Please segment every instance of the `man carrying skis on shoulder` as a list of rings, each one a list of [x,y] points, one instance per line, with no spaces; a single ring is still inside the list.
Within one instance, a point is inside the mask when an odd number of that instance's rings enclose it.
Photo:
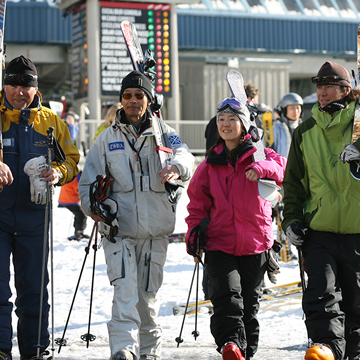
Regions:
[[[43,287],[40,348],[40,359],[46,354],[45,350],[49,344],[48,323],[49,306],[47,289],[48,275],[47,270],[42,284],[43,251],[47,189],[47,185],[64,184],[73,179],[78,173],[79,152],[73,144],[66,124],[51,110],[41,105],[41,96],[38,90],[38,79],[36,67],[31,60],[21,55],[13,59],[8,65],[5,71],[4,81],[5,85],[0,94],[0,107],[2,126],[3,159],[0,163],[0,185],[2,189],[0,193],[0,360],[11,360],[12,336],[11,316],[13,305],[9,300],[12,295],[9,284],[10,278],[10,258],[12,254],[15,275],[16,301],[16,314],[18,318],[17,335],[21,360],[30,360],[37,356],[41,287]],[[52,168],[48,169],[46,157],[48,153],[48,132],[49,126],[54,128],[53,134],[65,153],[67,159],[60,165],[53,160]]]
[[[333,62],[325,62],[312,81],[317,87],[318,101],[312,109],[313,116],[300,124],[293,134],[283,185],[284,189],[284,218],[282,226],[292,244],[298,247],[302,246],[305,257],[305,267],[308,277],[308,284],[303,296],[303,309],[306,316],[306,327],[310,341],[305,360],[354,360],[360,358],[360,319],[359,315],[360,303],[360,223],[358,217],[360,206],[360,182],[352,177],[349,166],[342,163],[350,160],[349,154],[353,154],[346,145],[351,142],[355,105],[359,95],[358,91],[351,89],[350,76],[345,67]],[[356,145],[355,149],[360,160],[360,154]]]
[[[154,133],[154,117],[147,108],[154,99],[150,80],[138,71],[132,71],[123,79],[120,94],[120,100],[123,108],[117,111],[117,115],[113,124],[98,135],[89,152],[79,186],[79,194],[84,211],[100,224],[110,284],[114,286],[112,317],[108,324],[111,360],[157,360],[161,358],[161,328],[157,321],[159,306],[156,299],[157,292],[161,286],[169,236],[173,233],[175,222],[175,204],[170,203],[166,192],[165,183],[177,179],[188,180],[191,176],[194,159],[187,146],[183,144],[174,130],[165,124],[165,131],[163,135],[168,137],[174,154],[169,164],[162,169],[157,150]],[[96,191],[89,196],[89,186]],[[104,222],[112,224],[109,229]],[[104,173],[108,176],[97,176]]]

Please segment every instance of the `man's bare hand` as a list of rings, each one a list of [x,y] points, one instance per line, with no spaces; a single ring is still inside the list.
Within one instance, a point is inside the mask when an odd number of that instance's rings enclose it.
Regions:
[[[4,184],[5,185],[11,185],[13,181],[13,176],[11,171],[9,167],[5,163],[1,162],[0,163],[0,188],[2,188]]]
[[[178,169],[176,165],[168,165],[160,171],[159,174],[161,177],[161,183],[163,184],[166,182],[175,180],[179,178],[180,174]]]
[[[49,169],[43,170],[39,176],[39,177],[44,179],[45,182],[50,186],[54,185],[59,182],[60,179],[57,170],[53,168]]]

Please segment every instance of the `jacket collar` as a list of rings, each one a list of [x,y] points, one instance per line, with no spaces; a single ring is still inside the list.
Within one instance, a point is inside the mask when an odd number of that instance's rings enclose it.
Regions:
[[[350,121],[353,119],[355,111],[355,103],[353,100],[348,106],[341,110],[337,111],[332,114],[325,112],[320,111],[318,103],[315,104],[312,109],[313,117],[315,119],[318,126],[325,130],[332,127],[340,124],[342,130],[347,128]]]
[[[139,129],[137,129],[132,125],[130,121],[127,117],[125,113],[124,109],[120,109],[116,114],[116,118],[113,125],[114,130],[119,129],[126,133],[127,134],[136,134],[136,137],[138,137],[143,133],[149,128],[152,126],[152,116],[149,110],[147,109],[143,120],[140,125]]]
[[[228,166],[229,162],[227,158],[226,157],[228,152],[224,145],[224,143],[220,143],[214,150],[210,152],[208,156],[207,155],[206,163],[214,165],[227,166]],[[252,155],[256,150],[256,149],[251,139],[250,138],[245,140],[241,148],[240,147],[240,152],[238,156],[238,160]]]

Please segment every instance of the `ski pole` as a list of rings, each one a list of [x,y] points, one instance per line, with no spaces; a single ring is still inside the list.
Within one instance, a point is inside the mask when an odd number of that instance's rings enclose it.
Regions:
[[[192,279],[189,291],[186,305],[182,323],[180,332],[179,337],[178,336],[175,340],[177,343],[177,347],[179,347],[180,343],[184,342],[183,341],[183,339],[181,337],[185,320],[186,315],[190,297],[192,288],[195,275],[197,268],[200,265],[197,263],[195,263]]]
[[[52,186],[47,185],[47,191],[45,211],[44,231],[43,244],[42,269],[41,278],[40,297],[39,316],[38,333],[37,350],[36,359],[40,359],[40,351],[41,347],[40,340],[41,342],[42,318],[42,312],[44,291],[44,287],[46,266],[47,244],[48,239],[49,223],[49,212],[51,200]],[[50,126],[47,131],[48,137],[48,169],[52,168],[52,162],[53,140],[53,134],[54,128]],[[51,269],[51,276],[53,276],[53,269]],[[53,283],[53,277],[50,282]],[[52,301],[53,299],[53,293],[52,295]],[[52,307],[53,309],[53,301],[52,303]],[[52,314],[54,313],[52,309]],[[53,315],[52,316],[53,321]]]
[[[306,286],[305,273],[303,261],[304,261],[301,249],[301,246],[297,246],[298,253],[299,265],[300,273],[301,283],[303,291],[303,293],[306,289]]]
[[[96,338],[96,336],[91,334],[90,332],[91,316],[93,297],[94,282],[95,274],[95,265],[96,261],[97,245],[97,235],[98,223],[95,223],[96,229],[95,234],[95,238],[93,247],[94,251],[93,265],[92,278],[91,290],[90,297],[89,318],[88,323],[88,332],[80,337],[82,340],[87,342],[87,348],[89,347],[89,343],[90,341],[94,341]]]
[[[66,346],[66,340],[64,340],[65,335],[69,321],[72,310],[75,300],[84,268],[87,257],[89,253],[89,251],[94,234],[95,230],[97,230],[97,222],[95,222],[93,226],[92,232],[88,243],[87,247],[85,247],[85,255],[79,277],[74,294],[67,319],[64,329],[63,334],[61,339],[56,339],[56,344],[59,345],[58,353],[60,353],[62,345]]]
[[[196,295],[195,312],[195,329],[192,333],[193,337],[194,335],[195,340],[195,342],[197,338],[200,334],[198,330],[197,329],[198,310],[198,296],[199,278],[199,263],[197,263],[197,273],[196,290]]]

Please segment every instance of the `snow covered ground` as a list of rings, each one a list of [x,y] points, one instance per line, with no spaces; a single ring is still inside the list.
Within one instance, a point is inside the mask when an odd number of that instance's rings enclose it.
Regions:
[[[159,321],[163,328],[163,341],[162,360],[172,360],[176,359],[189,360],[221,359],[221,355],[216,352],[216,347],[209,329],[210,317],[205,310],[199,314],[197,328],[201,335],[195,340],[192,333],[195,329],[195,315],[190,315],[186,317],[182,335],[183,341],[178,348],[175,338],[179,336],[183,317],[173,315],[173,306],[186,303],[194,268],[193,258],[186,254],[184,243],[171,243],[168,249],[168,255],[164,270],[164,282],[158,294],[158,299],[161,305]],[[107,322],[111,315],[112,294],[113,290],[108,281],[103,250],[99,249],[96,253],[95,279],[90,333],[97,337],[87,348],[85,343],[80,336],[88,333],[89,307],[94,252],[92,248],[87,258],[65,336],[68,345],[62,347],[60,355],[56,344],[55,357],[59,359],[108,359],[110,355],[108,344]],[[73,233],[72,214],[66,209],[57,207],[58,189],[56,189],[53,199],[54,239],[54,319],[55,338],[61,338],[69,312],[85,255],[86,242],[68,242],[67,237]],[[303,359],[306,348],[307,337],[301,307],[301,298],[293,298],[281,303],[270,305],[264,301],[258,316],[261,326],[259,350],[253,360],[287,359],[298,360]],[[278,285],[300,280],[299,271],[296,260],[286,264],[282,263],[281,274],[278,275]],[[187,214],[186,207],[189,198],[184,193],[179,204],[177,222],[175,232],[186,232],[186,225],[184,220]],[[16,326],[17,317],[14,313],[13,318],[14,337],[13,342],[13,357],[18,358]],[[89,218],[86,232],[90,235],[93,223]],[[195,301],[195,284],[190,299]],[[199,291],[199,300],[203,298],[202,290]],[[202,270],[199,277],[202,279]],[[268,280],[267,285],[272,286]],[[14,295],[12,301],[16,300]]]

